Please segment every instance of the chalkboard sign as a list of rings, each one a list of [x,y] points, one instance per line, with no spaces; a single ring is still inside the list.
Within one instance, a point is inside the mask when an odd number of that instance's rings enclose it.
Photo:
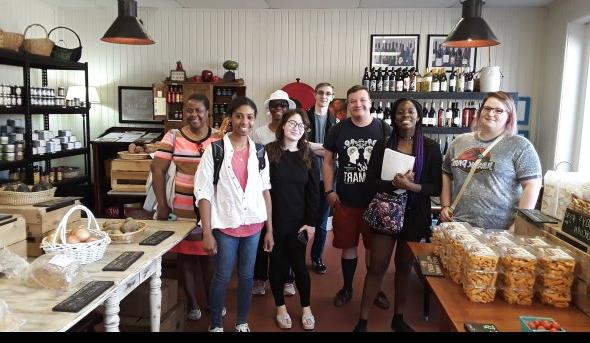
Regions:
[[[575,212],[568,208],[565,213],[562,228],[563,231],[571,235],[586,244],[590,244],[590,217],[585,216],[581,213]]]
[[[443,277],[444,275],[441,268],[440,263],[437,257],[430,255],[424,256],[417,256],[416,258],[421,270],[422,275],[426,276],[430,276]]]
[[[465,330],[469,332],[499,332],[499,331],[495,325],[490,323],[469,323],[467,321],[464,325]]]
[[[558,220],[547,215],[536,209],[518,209],[518,210],[535,223],[550,223],[554,224],[558,223]]]
[[[168,231],[160,230],[149,236],[139,243],[139,245],[148,245],[153,246],[157,245],[175,233],[172,231]]]
[[[1,219],[0,220],[0,226],[1,226],[17,221],[17,218],[15,217],[8,216],[7,218]]]
[[[135,261],[141,257],[145,253],[142,251],[127,251],[124,252],[112,261],[105,266],[102,270],[105,271],[124,271],[128,269]]]
[[[58,312],[70,312],[74,313],[78,312],[98,297],[105,291],[114,285],[114,281],[91,281],[82,288],[54,307],[52,310]]]
[[[46,208],[46,212],[50,212],[67,206],[74,205],[75,201],[83,198],[79,197],[66,197],[64,198],[58,199],[54,199],[34,204],[33,206],[36,207],[44,207]]]
[[[145,123],[152,124],[161,122],[161,120],[154,120],[153,117],[154,112],[153,107],[153,103],[154,99],[153,92],[151,87],[140,87],[118,86],[119,104],[119,119],[120,123]]]

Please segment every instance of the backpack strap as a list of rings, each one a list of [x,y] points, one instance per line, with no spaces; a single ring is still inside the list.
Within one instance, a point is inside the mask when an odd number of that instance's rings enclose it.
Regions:
[[[387,137],[388,136],[387,129],[388,124],[382,119],[380,119],[382,125],[383,137]]]
[[[214,164],[213,185],[217,185],[217,184],[219,180],[219,175],[221,167],[224,157],[224,143],[223,139],[211,143],[212,148],[212,152]]]
[[[212,150],[214,165],[213,185],[217,185],[219,180],[219,175],[224,157],[224,143],[223,139],[214,142],[211,144],[213,151]],[[266,168],[265,153],[265,149],[264,145],[260,144],[255,144],[256,148],[256,155],[257,155],[259,171],[261,171]]]

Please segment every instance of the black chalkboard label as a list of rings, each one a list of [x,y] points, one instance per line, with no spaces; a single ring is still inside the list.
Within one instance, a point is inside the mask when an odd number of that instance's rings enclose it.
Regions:
[[[466,331],[471,332],[500,332],[494,324],[484,323],[464,323],[464,327]]]
[[[0,216],[0,221],[1,221],[11,218],[12,216],[11,214],[7,214],[1,213]]]
[[[138,244],[141,245],[149,245],[153,246],[157,245],[175,233],[172,231],[159,230],[143,240]]]
[[[558,220],[545,214],[538,210],[534,209],[519,209],[519,211],[525,215],[528,218],[535,223],[558,223]]]
[[[112,261],[105,266],[102,270],[105,271],[125,271],[136,261],[145,253],[142,251],[127,251],[124,252]]]
[[[80,197],[67,197],[59,199],[54,199],[34,204],[33,206],[36,207],[46,207],[46,212],[50,212],[67,206],[74,205],[75,201],[81,199]]]
[[[17,221],[17,218],[15,217],[8,217],[8,219],[4,218],[5,219],[0,219],[0,226],[1,226]]]
[[[417,256],[416,258],[420,267],[422,275],[426,276],[430,276],[443,277],[444,275],[441,268],[440,263],[437,257],[432,255],[426,255],[424,256]]]
[[[91,281],[82,288],[51,309],[58,312],[70,312],[75,313],[81,310],[108,289],[114,285],[114,281]]]
[[[567,233],[578,239],[583,243],[590,245],[590,217],[585,216],[568,208],[565,213],[563,222],[562,226],[562,230]]]

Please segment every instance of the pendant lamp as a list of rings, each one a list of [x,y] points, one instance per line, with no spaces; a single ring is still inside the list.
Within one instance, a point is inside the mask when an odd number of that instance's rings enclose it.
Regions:
[[[481,16],[483,5],[483,0],[466,0],[462,2],[462,17],[456,25],[443,43],[444,46],[463,48],[482,47],[494,46],[500,44],[497,38],[494,34],[491,29]]]
[[[137,17],[137,2],[134,0],[118,0],[118,16],[101,39],[102,41],[111,43],[133,45],[148,45],[156,43],[151,38],[144,30],[142,26],[143,23]]]

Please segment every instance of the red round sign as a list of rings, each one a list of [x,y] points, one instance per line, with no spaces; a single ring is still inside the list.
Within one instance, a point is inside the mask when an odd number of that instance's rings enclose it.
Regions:
[[[315,104],[314,92],[314,88],[305,83],[301,82],[299,78],[296,78],[297,81],[286,85],[281,89],[286,92],[290,98],[296,102],[297,106],[307,111]]]

